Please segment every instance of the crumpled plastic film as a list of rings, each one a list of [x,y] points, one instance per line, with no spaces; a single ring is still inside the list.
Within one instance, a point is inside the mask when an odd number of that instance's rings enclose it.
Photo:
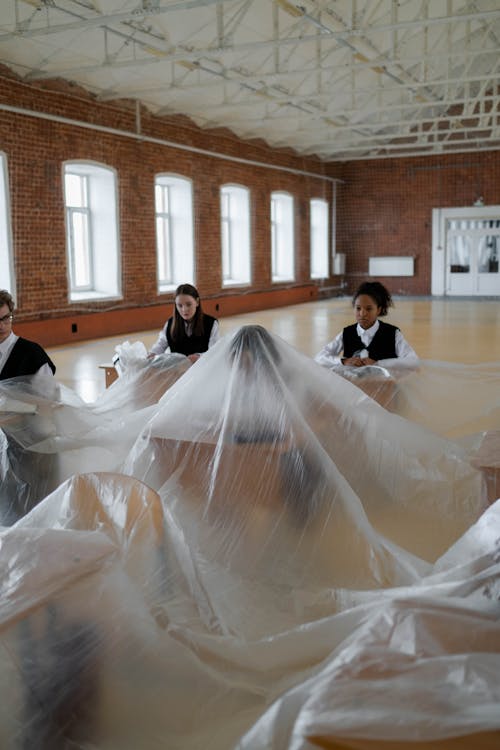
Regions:
[[[151,411],[171,385],[192,365],[183,355],[166,355],[160,363],[143,360],[140,366],[130,368],[92,403],[85,403],[72,391],[50,377],[14,378],[0,382],[0,524],[10,525],[20,518],[60,484],[75,473],[114,470],[136,439],[138,434],[151,415]]]
[[[494,502],[486,473],[495,469],[496,411],[483,432],[451,438],[381,406],[355,383],[324,369],[258,326],[247,326],[222,339],[197,362],[181,371],[154,403],[145,404],[147,389],[134,409],[136,381],[121,375],[101,403],[82,405],[63,392],[54,400],[54,435],[37,435],[29,425],[19,431],[19,443],[42,456],[57,456],[61,482],[0,534],[0,678],[3,699],[0,708],[0,747],[9,750],[68,748],[95,750],[309,750],[316,748],[490,750],[500,744],[500,501]],[[29,400],[19,384],[7,390],[11,399]]]

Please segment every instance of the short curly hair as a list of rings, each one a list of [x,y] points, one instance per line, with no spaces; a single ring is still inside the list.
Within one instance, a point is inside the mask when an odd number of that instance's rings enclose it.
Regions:
[[[383,284],[377,281],[371,282],[363,282],[358,288],[353,296],[352,301],[354,307],[357,298],[361,295],[366,295],[372,298],[380,309],[380,316],[384,316],[388,314],[388,307],[394,307],[394,305],[391,294]]]

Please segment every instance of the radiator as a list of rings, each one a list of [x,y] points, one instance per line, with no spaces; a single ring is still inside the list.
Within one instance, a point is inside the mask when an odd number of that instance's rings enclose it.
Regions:
[[[369,276],[414,276],[414,256],[379,256],[379,257],[369,257]]]

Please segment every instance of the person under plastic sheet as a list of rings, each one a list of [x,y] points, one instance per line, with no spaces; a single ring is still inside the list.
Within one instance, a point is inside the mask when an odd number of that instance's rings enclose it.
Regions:
[[[51,485],[51,480],[57,473],[57,459],[53,456],[44,458],[32,453],[27,456],[8,429],[1,429],[5,422],[0,419],[0,523],[11,523],[22,515],[46,494]],[[56,367],[43,348],[38,343],[27,340],[15,334],[13,330],[13,323],[15,303],[10,293],[6,290],[0,289],[0,383],[14,378],[20,381],[35,379],[39,382],[40,390],[49,398],[57,389],[53,376]],[[37,492],[31,478],[36,475],[44,477],[46,481],[41,492]],[[40,435],[46,427],[44,418],[39,415],[36,421],[36,429]],[[16,416],[17,423],[24,423],[27,418],[25,413]],[[9,421],[14,420],[12,415]]]
[[[122,460],[144,424],[151,415],[151,410],[165,392],[192,364],[182,355],[166,354],[149,361],[145,357],[130,364],[126,373],[91,404],[85,403],[72,391],[56,381],[53,377],[42,376],[6,379],[0,382],[0,525],[11,525],[72,474],[84,471],[109,470]]]
[[[145,345],[140,341],[132,342],[126,341],[115,348],[116,354],[120,362],[120,384],[113,383],[111,387],[101,394],[93,406],[94,411],[98,411],[124,409],[128,412],[141,409],[147,406],[157,403],[168,388],[191,366],[192,362],[182,354],[166,352],[149,358]]]
[[[294,547],[294,582],[310,575],[328,578],[332,585],[377,585],[410,575],[413,554],[430,562],[443,552],[479,515],[486,505],[484,478],[458,446],[388,412],[347,381],[328,372],[259,326],[246,326],[224,339],[164,395],[157,410],[120,468],[165,494],[181,513],[200,512],[209,522],[210,533],[220,536],[221,548],[235,551],[245,565],[266,567],[269,553],[275,566],[279,548],[287,558],[290,544]],[[245,553],[250,539],[269,538],[256,555]],[[302,552],[308,557],[308,565],[302,566]]]
[[[338,378],[330,377],[310,360],[268,333],[267,348],[262,343],[258,375],[247,373],[237,363],[244,358],[230,353],[243,339],[240,333],[237,339],[229,337],[216,357],[195,378],[199,382],[196,391],[188,397],[197,413],[191,416],[193,426],[201,422],[203,430],[208,431],[214,414],[224,415],[222,395],[227,398],[228,407],[224,430],[229,431],[231,420],[237,420],[239,433],[230,439],[241,444],[247,439],[244,432],[275,428],[281,422],[275,413],[278,408],[294,417],[297,434],[311,433],[313,442],[325,446],[344,472],[344,464],[350,468],[356,492],[363,494],[365,507],[371,506],[366,497],[383,498],[385,491],[379,472],[375,472],[373,482],[369,479],[368,464],[356,442],[358,433],[365,434],[360,444],[373,459],[379,446],[392,441],[399,451],[398,421],[385,424],[377,411],[377,419],[367,417],[367,406],[360,410],[358,405],[363,396],[356,390],[344,388]],[[57,473],[30,472],[28,482],[39,500],[71,474],[81,471],[114,469],[119,466],[147,420],[156,413],[156,403],[178,378],[188,373],[189,361],[181,355],[165,354],[149,363],[144,357],[92,404],[84,404],[78,396],[51,379],[60,392],[50,400],[45,389],[13,379],[0,383],[0,419],[9,422],[8,431],[22,448],[20,462],[28,455],[41,454],[42,465],[48,466],[47,457],[58,455]],[[494,365],[466,369],[446,363],[428,363],[405,386],[402,412],[436,432],[466,434],[460,454],[476,455],[485,431],[497,428],[500,421],[499,367]],[[287,450],[278,442],[273,450],[280,450],[280,466],[293,465],[293,470],[283,471],[279,481],[300,488],[299,475],[305,484],[316,471],[318,457],[306,451]],[[5,511],[13,497],[21,497],[24,490],[19,473],[7,458],[5,447],[0,453],[0,467],[6,488],[9,471],[11,487],[2,522],[12,522],[20,513],[9,518]],[[268,381],[274,370],[281,385],[281,400],[275,398]],[[434,453],[438,457],[457,446],[444,443]],[[361,469],[353,463],[355,456],[360,456]],[[17,406],[6,406],[5,399],[18,402]],[[288,503],[292,504],[293,490],[288,488]],[[404,434],[412,433],[409,425],[405,424]],[[360,422],[369,421],[366,431]],[[416,487],[418,483],[412,480],[408,486]],[[352,431],[349,420],[358,426]],[[224,456],[230,451],[226,444]],[[454,409],[449,409],[450,398]]]
[[[393,741],[408,750],[417,742],[444,749],[459,737],[472,748],[492,748],[499,739],[500,595],[500,504],[485,509],[484,478],[457,444],[385,410],[349,382],[330,373],[259,326],[246,326],[219,342],[165,392],[158,403],[124,416],[120,425],[113,410],[60,410],[74,416],[72,452],[94,443],[93,459],[112,462],[104,447],[113,445],[114,472],[71,477],[12,527],[0,534],[0,682],[5,699],[0,707],[0,748],[76,746],[88,750],[301,750],[342,746],[366,750]]]
[[[0,289],[0,380],[8,379],[14,377],[29,376],[37,374],[52,376],[57,368],[45,351],[38,343],[30,341],[15,334],[12,327],[15,304],[11,294],[6,290]]]
[[[180,514],[171,491],[159,494],[136,479],[119,474],[99,473],[72,477],[11,528],[0,531],[0,657],[0,746],[6,750],[70,748],[93,750],[303,750],[340,747],[356,750],[395,747],[405,750],[494,750],[500,739],[500,548],[500,503],[493,505],[444,555],[406,586],[369,589],[333,588],[322,578],[295,579],[299,546],[290,542],[284,556],[271,532],[253,540],[253,556],[267,546],[268,560],[278,559],[266,577],[258,570],[243,570],[231,564],[239,549],[202,531],[209,523],[200,513]],[[308,560],[302,549],[302,566]]]
[[[20,518],[59,484],[59,461],[55,451],[45,456],[28,448],[25,442],[34,443],[45,440],[53,434],[52,408],[58,393],[58,384],[51,375],[38,375],[32,378],[22,377],[0,381],[0,525],[10,525]],[[10,385],[14,385],[16,389],[27,396],[20,401],[6,397]],[[38,395],[32,399],[34,389]]]

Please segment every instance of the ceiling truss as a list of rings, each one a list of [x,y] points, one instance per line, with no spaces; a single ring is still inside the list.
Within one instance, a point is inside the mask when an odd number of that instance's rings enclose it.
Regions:
[[[0,9],[0,60],[27,82],[64,78],[85,87],[103,101],[135,99],[158,115],[184,114],[202,128],[226,127],[242,138],[263,139],[272,147],[284,147],[328,161],[494,149],[500,148],[500,6],[493,0],[260,0],[3,0]]]

